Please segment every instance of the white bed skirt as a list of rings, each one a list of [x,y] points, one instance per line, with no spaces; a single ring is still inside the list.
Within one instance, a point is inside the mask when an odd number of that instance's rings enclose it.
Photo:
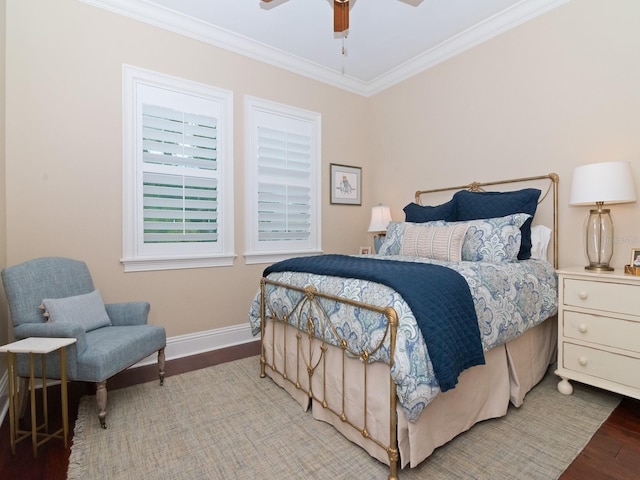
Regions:
[[[462,373],[455,388],[439,395],[425,408],[416,422],[409,423],[400,407],[397,408],[398,447],[401,467],[418,465],[436,449],[480,421],[505,415],[509,402],[520,407],[527,392],[540,381],[555,358],[557,330],[555,316],[514,340],[485,353],[485,365],[473,367]],[[313,395],[327,403],[326,409],[320,401],[312,400],[312,413],[315,418],[331,424],[347,438],[362,447],[373,457],[388,465],[389,459],[386,449],[367,438],[329,410],[345,413],[346,417],[360,429],[364,427],[363,401],[365,397],[364,384],[368,393],[366,403],[366,429],[370,437],[377,438],[384,446],[389,444],[390,379],[388,366],[381,363],[369,363],[365,373],[364,364],[358,360],[349,358],[345,360],[345,399],[343,411],[342,350],[328,345],[325,360],[318,363],[312,378]],[[279,385],[286,389],[300,404],[305,412],[309,406],[307,363],[311,356],[314,365],[320,357],[320,342],[301,339],[300,358],[296,356],[297,347],[296,330],[279,323],[275,325],[275,348],[271,349],[273,325],[269,322],[265,332],[265,352],[267,365],[275,365],[278,370],[286,373],[287,380],[267,366],[266,373]]]

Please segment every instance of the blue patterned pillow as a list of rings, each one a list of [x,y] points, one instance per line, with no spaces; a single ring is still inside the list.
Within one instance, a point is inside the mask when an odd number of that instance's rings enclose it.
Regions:
[[[504,217],[463,222],[453,222],[469,224],[462,248],[462,261],[478,261],[498,263],[517,261],[521,243],[521,226],[531,217],[527,214],[517,214]]]
[[[541,190],[529,188],[510,192],[481,192],[459,191],[455,195],[457,215],[456,220],[461,221],[496,218],[518,213],[525,213],[531,216],[521,227],[521,244],[517,259],[523,260],[531,257],[531,222],[536,210]]]
[[[386,236],[378,252],[379,255],[400,255],[404,233],[404,222],[390,222],[387,227]]]
[[[424,206],[413,203],[408,204],[404,208],[406,222],[421,223],[432,221],[444,220],[445,221],[453,221],[457,220],[456,215],[456,203],[455,198],[445,203],[437,206]]]

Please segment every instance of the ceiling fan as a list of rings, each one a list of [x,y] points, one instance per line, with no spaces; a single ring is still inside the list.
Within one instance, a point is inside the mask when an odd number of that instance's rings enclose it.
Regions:
[[[349,0],[333,0],[334,16],[334,32],[341,33],[349,29]],[[260,0],[264,3],[268,3],[273,0]]]

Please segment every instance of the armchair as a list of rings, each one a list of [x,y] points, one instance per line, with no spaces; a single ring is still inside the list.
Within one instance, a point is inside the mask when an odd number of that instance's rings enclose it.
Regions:
[[[86,264],[81,261],[59,257],[45,257],[35,259],[3,269],[1,275],[17,340],[29,337],[74,337],[78,341],[67,349],[67,380],[95,382],[98,415],[101,426],[106,429],[107,379],[157,351],[160,383],[164,384],[164,349],[166,345],[166,333],[163,327],[146,324],[150,305],[146,302],[117,303],[104,305],[99,293],[95,288]],[[21,398],[25,399],[29,372],[27,354],[17,354],[17,371],[20,378]],[[46,363],[46,377],[53,379],[60,379],[60,358],[52,354]],[[36,374],[40,375],[40,362],[36,362]]]

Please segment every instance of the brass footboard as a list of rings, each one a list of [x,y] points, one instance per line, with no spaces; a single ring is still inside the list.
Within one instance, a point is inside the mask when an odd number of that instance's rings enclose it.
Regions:
[[[397,480],[399,462],[396,407],[397,403],[396,386],[390,375],[388,384],[389,412],[389,435],[388,442],[371,435],[367,427],[367,403],[370,393],[367,388],[367,368],[370,359],[384,344],[388,339],[389,357],[389,372],[393,366],[398,320],[396,311],[390,307],[380,307],[323,293],[310,286],[298,287],[262,278],[260,285],[261,331],[261,377],[266,376],[266,367],[278,374],[334,415],[361,434],[365,438],[373,442],[387,452],[390,468],[388,480]],[[336,301],[352,308],[362,309],[386,316],[386,326],[384,334],[370,350],[354,351],[340,334],[322,305],[321,300]],[[314,389],[313,377],[320,365],[325,367],[327,345],[337,343],[342,352],[342,371],[338,372],[342,382],[342,399],[341,406],[331,406],[327,400],[326,368],[322,368],[323,376],[319,388]],[[345,404],[345,361],[347,357],[359,359],[364,366],[362,407],[363,417],[361,422],[348,416]],[[300,298],[288,315],[277,315],[274,308],[267,304],[265,292],[267,284],[301,293]],[[283,351],[278,353],[284,357],[282,372],[276,365],[275,339],[277,323],[297,329],[295,351],[291,352],[287,351],[287,344],[283,341]],[[265,331],[268,321],[271,321],[271,334],[270,357],[273,363],[267,364],[267,345],[265,345]],[[295,355],[296,372],[287,371],[287,355]],[[320,343],[319,354],[313,355],[313,342]],[[306,366],[306,371],[301,371],[300,360]]]

